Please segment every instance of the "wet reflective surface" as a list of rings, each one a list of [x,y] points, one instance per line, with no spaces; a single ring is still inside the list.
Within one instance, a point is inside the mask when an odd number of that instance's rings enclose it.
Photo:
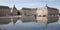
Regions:
[[[8,21],[4,21],[3,23],[1,22],[0,25],[0,30],[60,30],[60,20],[57,22],[55,22],[47,24],[47,26],[46,28],[46,24],[45,24],[41,22],[23,22],[19,19],[14,18],[12,22],[11,20],[13,19],[3,19],[6,20],[10,20]],[[2,20],[1,18],[0,21],[3,21]],[[6,22],[6,23],[5,24],[5,22]]]

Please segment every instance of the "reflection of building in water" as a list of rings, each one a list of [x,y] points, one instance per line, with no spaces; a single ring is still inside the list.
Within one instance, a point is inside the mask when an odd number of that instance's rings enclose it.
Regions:
[[[13,15],[17,15],[17,10],[15,6],[14,5],[13,9],[8,7],[9,6],[0,6],[0,16],[10,16],[12,14]]]
[[[18,19],[19,18],[0,18],[0,24],[7,24],[11,22],[16,23]]]
[[[22,10],[21,15],[22,13],[22,20],[29,20],[27,21],[31,20],[35,20],[35,17],[37,8],[22,8],[21,12]]]
[[[59,10],[55,8],[49,7],[46,5],[46,6],[42,8],[38,8],[32,9],[34,8],[30,9],[32,8],[22,8],[22,16],[24,21],[29,20],[27,21],[32,20],[36,20],[40,22],[41,21],[48,23],[46,22],[50,23],[48,22],[54,22],[58,20],[59,20],[58,13],[59,15]]]
[[[50,23],[48,22],[54,22],[58,20],[59,20],[58,13],[59,15],[59,10],[58,9],[49,7],[46,5],[46,6],[42,8],[38,8],[37,11],[37,16],[36,20],[38,21],[42,21],[48,23],[46,22]]]
[[[11,20],[10,18],[9,18],[0,18],[0,24],[7,24],[12,21]]]

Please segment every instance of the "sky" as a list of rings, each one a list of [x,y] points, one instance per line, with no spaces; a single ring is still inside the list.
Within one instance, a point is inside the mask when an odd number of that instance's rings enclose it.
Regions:
[[[60,0],[0,0],[0,5],[6,6],[13,7],[14,4],[16,8],[19,9],[24,8],[22,7],[31,8],[37,8],[44,7],[46,4],[50,7],[52,7],[60,9]]]

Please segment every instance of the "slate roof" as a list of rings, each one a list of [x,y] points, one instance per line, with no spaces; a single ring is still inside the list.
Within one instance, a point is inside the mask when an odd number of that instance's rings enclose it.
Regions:
[[[1,8],[10,9],[8,6],[0,6],[0,10]]]

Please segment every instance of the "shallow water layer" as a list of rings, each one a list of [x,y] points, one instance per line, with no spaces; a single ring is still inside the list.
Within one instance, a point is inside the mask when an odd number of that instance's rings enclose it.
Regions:
[[[41,22],[23,22],[20,20],[19,20],[15,23],[11,22],[7,24],[0,24],[0,30],[60,30],[60,21],[52,23],[47,24],[47,25],[46,27],[46,24],[45,24]]]

